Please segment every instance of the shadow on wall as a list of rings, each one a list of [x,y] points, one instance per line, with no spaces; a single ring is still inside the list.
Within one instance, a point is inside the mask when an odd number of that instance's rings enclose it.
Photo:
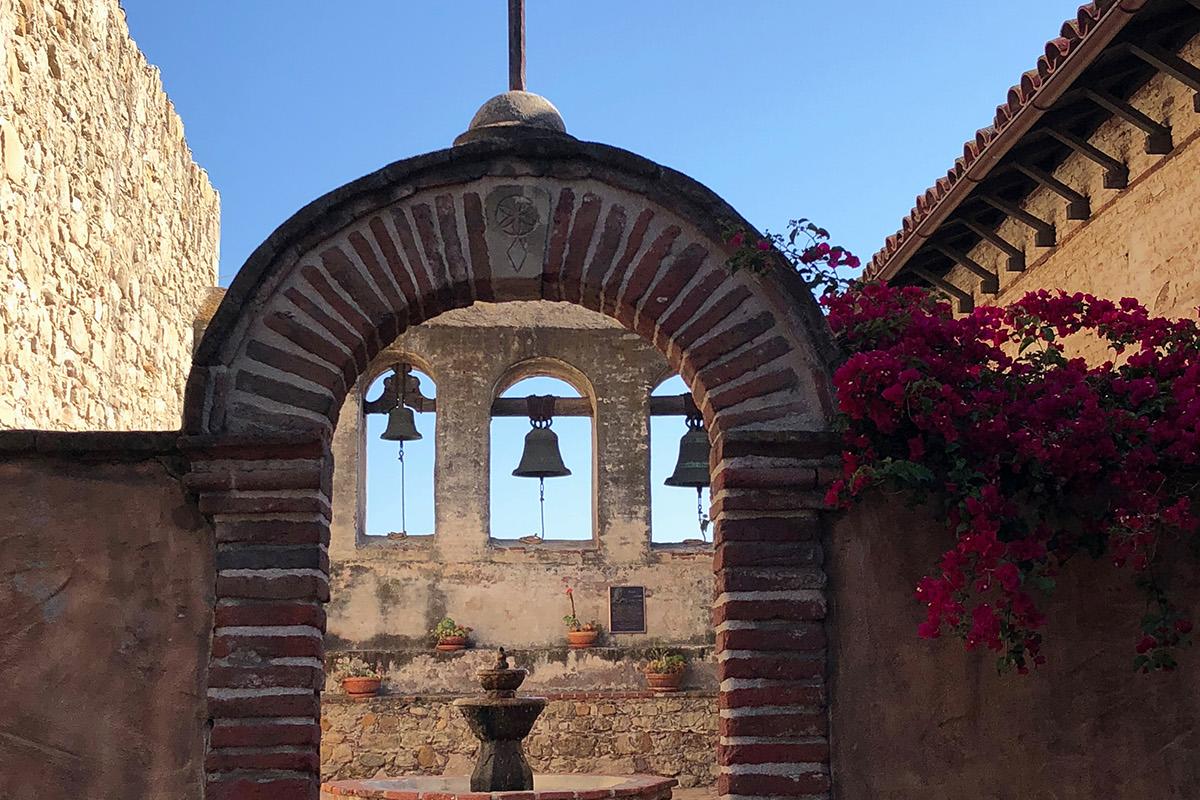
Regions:
[[[933,514],[921,509],[905,509],[897,499],[875,494],[867,503],[841,516],[829,536],[833,680],[831,692],[837,786],[846,797],[1049,797],[1049,785],[1056,800],[1191,798],[1200,782],[1200,695],[1195,691],[1200,651],[1185,652],[1177,673],[1142,675],[1133,672],[1133,646],[1144,601],[1132,584],[1132,575],[1101,563],[1072,563],[1047,607],[1046,664],[1028,676],[997,675],[995,653],[965,653],[957,639],[919,640],[915,628],[923,616],[912,589],[944,550],[951,537]],[[1193,574],[1175,582],[1179,599],[1200,608],[1200,580]]]
[[[143,462],[91,463],[79,453],[13,455],[6,452],[0,471],[0,532],[4,554],[0,593],[0,797],[175,798],[200,797],[205,735],[205,677],[213,619],[213,539],[211,529],[184,494],[177,479],[153,456]],[[127,442],[146,434],[116,434]],[[112,450],[127,455],[133,445]],[[173,444],[177,433],[160,437]]]

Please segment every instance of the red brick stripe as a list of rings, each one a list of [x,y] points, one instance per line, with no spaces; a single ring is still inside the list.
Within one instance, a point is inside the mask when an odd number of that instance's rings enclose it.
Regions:
[[[617,307],[617,299],[629,268],[641,247],[654,214],[652,209],[646,208],[639,213],[630,231],[625,250],[609,275],[605,277],[602,286],[602,302],[599,310],[612,317]]]
[[[601,208],[601,198],[588,191],[583,197],[574,219],[567,243],[568,248],[564,258],[561,276],[559,282],[559,293],[561,298],[578,303],[582,296],[581,285],[584,263],[589,251]]]

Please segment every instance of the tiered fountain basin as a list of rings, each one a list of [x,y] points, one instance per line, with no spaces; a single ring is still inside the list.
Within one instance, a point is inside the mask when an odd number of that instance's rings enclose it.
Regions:
[[[670,800],[676,779],[648,775],[614,776],[580,774],[570,775],[534,775],[533,791],[472,792],[469,777],[416,776],[378,779],[333,781],[322,785],[320,800],[340,800],[344,798],[371,798],[377,800],[607,800],[611,798],[635,798],[639,800]]]

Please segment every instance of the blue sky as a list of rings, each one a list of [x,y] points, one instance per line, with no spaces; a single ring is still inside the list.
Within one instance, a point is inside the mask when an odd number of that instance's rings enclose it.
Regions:
[[[605,0],[528,0],[528,87],[554,101],[574,136],[625,148],[682,171],[708,185],[759,227],[778,229],[798,215],[815,219],[865,261],[898,226],[917,194],[947,170],[976,129],[988,124],[1010,85],[1030,67],[1078,3],[1074,0],[922,0],[918,2],[779,0]],[[132,34],[161,77],[185,124],[188,142],[222,197],[221,283],[226,285],[251,251],[290,215],[317,196],[395,160],[448,146],[483,101],[507,88],[505,0],[205,0],[123,0]],[[657,527],[692,531],[694,495]],[[512,528],[523,531],[530,519],[514,515]],[[419,469],[410,453],[410,478]]]

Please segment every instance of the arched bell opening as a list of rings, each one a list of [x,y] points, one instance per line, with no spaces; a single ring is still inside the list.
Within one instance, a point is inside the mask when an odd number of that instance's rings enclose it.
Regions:
[[[663,380],[650,392],[649,445],[650,454],[649,489],[651,512],[650,539],[652,545],[710,546],[712,540],[710,476],[710,444],[703,420],[682,377],[676,374]]]
[[[369,384],[362,401],[362,464],[363,535],[368,538],[406,539],[410,536],[429,536],[435,534],[435,497],[434,482],[437,447],[436,385],[429,374],[405,360],[398,360]]]
[[[595,539],[595,434],[591,399],[566,380],[543,373],[544,367],[530,365],[501,381],[502,390],[493,403],[490,424],[490,539],[502,542],[518,541],[527,544],[550,542],[592,543]]]

